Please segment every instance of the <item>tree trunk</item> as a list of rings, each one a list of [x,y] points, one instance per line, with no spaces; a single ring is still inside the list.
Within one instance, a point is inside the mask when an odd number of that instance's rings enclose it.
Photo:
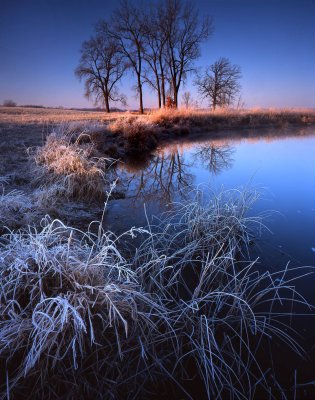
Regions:
[[[160,110],[161,106],[161,92],[159,78],[157,74],[156,77],[157,84],[158,100],[158,107]]]
[[[108,96],[106,94],[104,97],[105,103],[105,107],[106,113],[110,113],[109,100]]]
[[[178,107],[178,89],[176,85],[174,87],[174,103],[176,110]]]
[[[165,107],[166,102],[165,89],[165,81],[164,74],[163,72],[161,79],[162,79],[161,84],[161,90],[162,102],[164,109]]]
[[[176,82],[176,80],[173,76],[172,80],[172,84],[173,98],[173,105],[174,103],[176,110],[178,107],[178,92]]]
[[[161,95],[163,107],[165,108],[166,103],[165,86],[165,81],[164,70],[161,56],[160,55],[159,60],[161,75]]]
[[[139,74],[138,75],[138,82],[139,98],[140,107],[139,109],[139,113],[142,114],[144,113],[143,104],[143,98],[142,87],[141,78]]]

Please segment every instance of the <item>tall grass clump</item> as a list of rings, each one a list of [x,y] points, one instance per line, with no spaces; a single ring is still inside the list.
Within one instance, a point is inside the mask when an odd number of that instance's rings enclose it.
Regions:
[[[77,128],[63,129],[59,129],[49,135],[44,146],[37,148],[34,155],[35,161],[38,167],[36,171],[38,176],[38,181],[44,185],[52,185],[59,186],[59,194],[67,198],[86,199],[103,199],[109,183],[109,177],[107,173],[114,160],[107,158],[99,157],[88,135],[84,132],[78,135]]]
[[[7,386],[3,393],[12,390],[14,395],[29,398],[54,398],[66,392],[66,398],[89,398],[93,395],[99,398],[115,396],[115,385],[122,384],[127,373],[126,368],[140,368],[140,360],[150,359],[146,354],[155,351],[152,347],[161,323],[168,316],[156,305],[154,297],[144,291],[129,264],[117,248],[117,239],[110,232],[98,236],[83,233],[67,227],[58,221],[46,222],[41,231],[31,230],[27,232],[12,233],[3,240],[8,243],[1,248],[0,293],[1,304],[0,335],[1,379]],[[131,230],[125,235],[134,235],[136,231]],[[23,392],[25,385],[28,390]]]
[[[188,398],[254,399],[257,390],[277,396],[277,386],[270,386],[270,379],[258,357],[259,350],[272,340],[285,342],[293,351],[300,355],[304,352],[290,334],[289,318],[294,314],[294,304],[308,306],[307,302],[295,290],[292,275],[286,280],[286,270],[277,273],[259,272],[254,263],[244,260],[249,242],[261,227],[261,219],[247,217],[247,212],[258,196],[255,192],[228,191],[214,196],[205,202],[198,192],[195,197],[163,216],[157,225],[130,230],[118,237],[98,225],[95,233],[78,231],[57,221],[44,220],[42,230],[31,229],[8,234],[3,239],[0,249],[0,368],[3,396],[15,398],[123,399],[128,398],[148,398],[155,392],[166,398],[175,398],[184,395]]]

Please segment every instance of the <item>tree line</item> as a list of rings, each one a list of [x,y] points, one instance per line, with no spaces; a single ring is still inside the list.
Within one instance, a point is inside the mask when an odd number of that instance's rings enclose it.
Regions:
[[[126,96],[120,92],[118,84],[127,71],[132,71],[136,79],[135,88],[139,101],[139,113],[144,113],[143,94],[143,88],[146,83],[156,94],[158,107],[172,106],[177,109],[179,103],[179,91],[189,74],[193,73],[196,77],[194,81],[200,94],[209,100],[212,108],[231,104],[240,89],[239,80],[241,76],[240,68],[225,58],[221,58],[202,73],[197,70],[194,63],[200,56],[200,49],[201,43],[207,40],[213,32],[213,19],[207,16],[201,17],[193,2],[186,0],[161,0],[153,4],[145,3],[145,7],[128,0],[122,0],[115,11],[105,20],[100,20],[95,26],[93,36],[82,44],[80,62],[74,73],[80,80],[84,80],[86,97],[104,105],[106,112],[110,112],[110,102],[119,102],[126,106]],[[188,104],[187,95],[184,101]]]

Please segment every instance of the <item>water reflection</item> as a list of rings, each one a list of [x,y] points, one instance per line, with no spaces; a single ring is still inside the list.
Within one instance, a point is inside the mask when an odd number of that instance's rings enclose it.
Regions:
[[[152,215],[158,215],[166,209],[166,204],[179,200],[192,188],[204,182],[215,189],[222,186],[226,189],[244,187],[249,183],[262,191],[262,197],[254,206],[250,212],[255,216],[270,210],[277,210],[264,222],[271,231],[265,230],[257,246],[250,247],[252,259],[258,259],[259,267],[273,271],[284,268],[290,262],[290,267],[299,267],[303,265],[315,265],[315,170],[314,166],[315,136],[314,127],[299,129],[265,130],[234,132],[211,132],[211,140],[206,140],[205,135],[193,138],[183,144],[182,137],[178,144],[169,145],[155,153],[152,157],[140,160],[142,164],[129,163],[122,166],[118,172],[125,199],[111,201],[106,216],[106,227],[120,233],[132,226],[145,226],[147,222],[142,204],[146,203],[146,212],[150,221]],[[315,361],[314,348],[310,352],[310,363],[300,364],[298,377],[300,382],[310,382],[314,379]],[[300,291],[311,303],[315,304],[314,286],[315,282],[314,276],[309,276],[295,283]],[[309,348],[313,345],[314,325],[309,319],[300,322],[299,332],[303,332],[305,348]],[[295,362],[284,356],[281,368],[296,366]],[[292,376],[289,372],[281,378],[288,379]],[[314,396],[304,397],[314,399]]]
[[[130,167],[121,171],[121,180],[127,193],[127,197],[131,199],[143,202],[154,201],[164,204],[171,202],[175,193],[184,192],[186,188],[190,187],[193,182],[193,174],[189,171],[192,166],[191,162],[185,162],[183,155],[176,151],[169,152],[163,151],[152,157],[148,166],[141,170],[132,171]]]
[[[193,159],[197,160],[201,163],[203,167],[207,169],[212,173],[216,175],[223,171],[223,170],[231,168],[233,164],[233,160],[232,156],[236,149],[226,144],[220,145],[215,145],[212,143],[207,143],[196,147],[196,151],[192,155]]]
[[[200,165],[211,173],[217,175],[222,171],[231,167],[233,163],[232,155],[234,151],[232,147],[226,144],[222,145],[215,145],[212,141],[198,146],[194,150],[192,157],[187,158],[182,146],[173,146],[165,150],[161,150],[152,156],[145,166],[139,167],[136,163],[124,165],[120,172],[120,181],[127,198],[138,202],[145,203],[153,201],[163,205],[170,203],[180,196],[185,197],[191,189],[195,179],[194,169]]]

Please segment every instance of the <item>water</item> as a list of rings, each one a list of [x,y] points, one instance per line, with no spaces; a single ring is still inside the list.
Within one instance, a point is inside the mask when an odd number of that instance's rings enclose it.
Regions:
[[[146,220],[152,220],[152,216],[158,216],[169,207],[169,203],[186,198],[192,188],[203,187],[206,195],[211,195],[212,190],[248,187],[255,188],[261,193],[261,197],[250,212],[254,215],[266,214],[264,221],[267,228],[252,250],[251,259],[259,258],[260,267],[273,270],[282,269],[289,263],[290,267],[315,266],[315,130],[313,126],[305,129],[262,130],[233,133],[229,132],[213,133],[172,143],[159,149],[152,157],[142,160],[134,160],[121,166],[119,173],[121,177],[119,187],[125,194],[125,199],[111,201],[106,218],[106,226],[118,232],[122,231],[132,226],[146,226]],[[287,372],[278,378],[290,386],[294,381],[294,370],[297,369],[297,382],[305,382],[315,380],[315,360],[314,341],[315,317],[309,316],[299,320],[298,328],[303,337],[300,343],[306,347],[309,357],[307,361],[300,361],[285,352],[281,362]],[[315,305],[315,274],[299,281],[297,288]],[[314,398],[315,394],[307,387],[300,392],[300,398]]]
[[[147,216],[157,215],[166,210],[169,203],[180,200],[186,196],[188,191],[196,187],[203,187],[206,195],[213,190],[248,187],[255,188],[261,193],[261,197],[252,210],[253,215],[273,211],[264,221],[271,232],[265,230],[260,241],[269,249],[260,254],[266,263],[274,267],[282,265],[288,260],[297,265],[315,265],[315,128],[293,129],[280,132],[275,130],[252,132],[246,132],[246,136],[240,134],[229,139],[227,133],[223,133],[224,139],[209,139],[210,134],[194,140],[171,144],[159,150],[150,158],[141,162],[136,161],[122,165],[120,173],[121,179],[120,187],[125,194],[125,199],[111,201],[106,224],[117,231],[133,226],[145,225]]]

